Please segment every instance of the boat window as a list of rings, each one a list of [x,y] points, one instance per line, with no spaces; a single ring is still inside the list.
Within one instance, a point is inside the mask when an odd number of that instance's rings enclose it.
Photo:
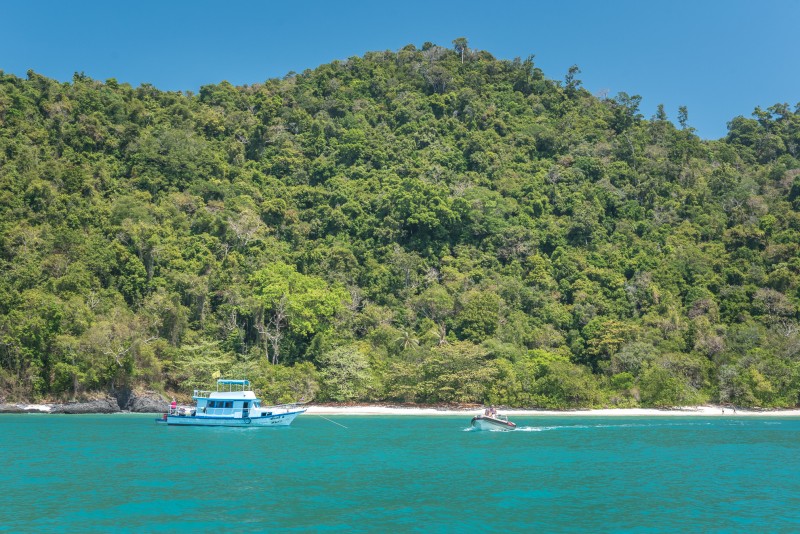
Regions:
[[[249,407],[249,403],[248,402],[244,402],[243,406],[244,408],[248,408]]]
[[[208,403],[208,407],[213,408],[217,407],[216,406],[216,401],[209,401]]]
[[[233,402],[231,401],[226,401],[225,404],[225,408],[232,408],[233,406]]]

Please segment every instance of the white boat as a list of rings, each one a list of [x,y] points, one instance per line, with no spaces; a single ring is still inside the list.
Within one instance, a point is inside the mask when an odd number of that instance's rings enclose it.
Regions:
[[[513,430],[517,427],[515,423],[508,421],[508,417],[501,415],[497,415],[496,413],[492,415],[479,415],[472,418],[471,425],[475,430],[491,430],[508,431]]]
[[[156,422],[171,425],[196,426],[221,426],[252,427],[289,426],[295,418],[307,410],[298,403],[263,406],[252,390],[247,389],[250,385],[249,380],[238,380],[218,379],[217,384],[217,391],[193,390],[194,407],[172,405],[168,412],[163,414]]]

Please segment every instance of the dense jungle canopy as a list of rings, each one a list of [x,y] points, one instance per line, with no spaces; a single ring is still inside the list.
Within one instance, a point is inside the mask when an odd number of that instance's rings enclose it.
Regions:
[[[731,119],[726,138],[704,142],[692,130],[687,108],[676,110],[677,128],[662,107],[649,119],[641,115],[639,95],[596,96],[583,89],[575,66],[560,80],[550,79],[529,59],[500,60],[458,38],[450,48],[433,45],[370,53],[251,86],[207,85],[194,94],[92,79],[79,73],[67,84],[29,72],[26,80],[0,71],[0,401],[66,399],[136,387],[178,392],[210,385],[214,376],[249,377],[267,400],[310,399],[344,402],[491,403],[519,407],[668,406],[715,402],[758,407],[797,406],[800,381],[800,110],[784,103]]]

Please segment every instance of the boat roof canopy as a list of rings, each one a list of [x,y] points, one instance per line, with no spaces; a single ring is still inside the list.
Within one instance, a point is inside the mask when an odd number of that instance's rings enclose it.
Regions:
[[[218,385],[222,384],[226,384],[241,385],[246,386],[250,384],[249,380],[238,380],[222,379],[218,379],[217,382]]]

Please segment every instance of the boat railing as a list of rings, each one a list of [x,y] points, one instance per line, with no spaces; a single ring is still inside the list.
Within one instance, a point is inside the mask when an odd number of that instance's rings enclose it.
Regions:
[[[252,416],[255,410],[267,411],[271,415],[273,410],[283,410],[287,412],[301,407],[306,403],[300,402],[298,403],[290,403],[249,408],[243,408],[239,407],[231,408],[214,408],[206,407],[198,408],[190,406],[183,406],[169,407],[167,413],[172,416],[180,416],[182,417],[200,415],[205,416],[243,417]]]
[[[298,401],[298,402],[279,404],[263,405],[259,408],[264,409],[281,409],[289,411],[295,409],[302,408],[308,403],[304,401]]]
[[[213,391],[207,390],[196,390],[198,389],[194,390],[193,397],[198,398],[208,398],[212,392]]]
[[[167,414],[175,416],[187,416],[192,415],[195,411],[195,407],[185,406],[179,406],[173,407],[169,406]]]

